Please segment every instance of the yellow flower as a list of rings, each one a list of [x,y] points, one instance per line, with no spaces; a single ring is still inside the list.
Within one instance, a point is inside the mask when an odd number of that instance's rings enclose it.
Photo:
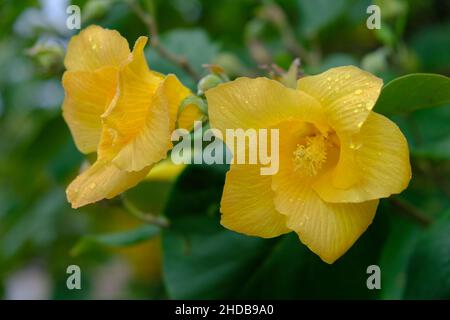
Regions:
[[[398,193],[407,188],[411,175],[407,141],[397,126],[384,116],[371,111],[378,97],[382,84],[382,80],[355,67],[347,66],[331,69],[321,74],[302,78],[298,81],[297,90],[288,88],[275,81],[264,78],[251,79],[241,78],[209,90],[206,94],[208,103],[211,126],[220,130],[240,128],[244,129],[279,128],[279,171],[273,176],[261,176],[259,165],[232,164],[227,176],[221,203],[222,225],[230,229],[244,234],[269,238],[293,231],[299,235],[300,240],[327,263],[332,263],[347,251],[372,222],[380,199]]]
[[[64,62],[67,70],[64,74],[62,81],[65,92],[65,98],[63,106],[63,116],[69,126],[77,147],[83,153],[97,152],[97,159],[95,163],[76,178],[69,186],[66,191],[69,202],[76,208],[106,198],[111,198],[133,186],[146,177],[152,165],[166,157],[167,152],[172,146],[170,136],[175,127],[178,105],[190,92],[178,80],[174,75],[164,76],[148,69],[143,50],[147,41],[147,37],[140,37],[136,42],[131,53],[127,41],[117,31],[109,30],[96,26],[90,26],[72,38],[68,45],[66,58]]]

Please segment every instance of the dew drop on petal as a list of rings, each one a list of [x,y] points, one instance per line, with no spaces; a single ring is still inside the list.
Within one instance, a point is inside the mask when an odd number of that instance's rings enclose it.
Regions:
[[[357,138],[352,138],[349,145],[350,149],[355,150],[359,150],[362,146],[362,142]],[[363,123],[361,121],[359,124],[358,122],[358,127],[361,127]]]

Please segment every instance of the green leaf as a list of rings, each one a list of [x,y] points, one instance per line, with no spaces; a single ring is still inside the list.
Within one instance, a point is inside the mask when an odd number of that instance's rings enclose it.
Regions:
[[[381,299],[402,299],[406,284],[406,270],[419,235],[424,231],[421,227],[410,220],[396,213],[392,207],[389,212],[390,227],[388,237],[383,247],[380,263],[380,268],[382,272],[382,280]]]
[[[381,94],[373,110],[386,115],[405,114],[415,110],[443,105],[450,102],[450,79],[446,76],[435,74],[419,74],[411,74],[394,79],[383,87]]]
[[[411,149],[411,154],[416,157],[425,158],[433,160],[450,160],[450,136],[446,137],[446,138],[426,144],[422,146],[418,146]]]
[[[165,211],[165,215],[171,220],[171,227],[163,231],[163,264],[165,283],[170,297],[178,299],[197,299],[230,297],[250,273],[258,262],[261,255],[270,247],[270,243],[258,238],[246,237],[230,231],[222,227],[219,222],[218,211],[227,166],[206,166],[192,165],[185,169],[177,181]]]
[[[332,1],[324,0],[316,0],[312,1],[308,0],[298,0],[298,4],[300,11],[300,17],[302,33],[310,35],[315,33],[332,22],[343,13],[347,3],[345,0],[336,0]]]
[[[70,253],[74,256],[81,254],[93,248],[99,246],[116,247],[120,247],[131,246],[150,239],[154,237],[159,234],[160,228],[156,226],[147,224],[134,229],[122,232],[104,234],[90,235],[82,237],[72,249]]]
[[[217,218],[207,217],[191,217],[184,219],[180,218],[179,223],[183,222],[186,230],[168,230],[163,232],[163,248],[164,274],[169,296],[176,299],[215,299],[231,297],[235,294],[237,290],[253,272],[260,262],[261,257],[270,249],[269,241],[236,234],[221,227]]]
[[[202,65],[205,64],[211,63],[219,51],[219,46],[211,41],[205,31],[200,29],[175,29],[161,36],[161,43],[170,51],[180,57],[187,59],[194,69],[201,75],[204,71]],[[175,73],[184,84],[194,89],[196,85],[183,69],[164,58],[154,49],[150,48],[147,53],[147,57],[151,68],[163,73]]]
[[[428,230],[418,242],[409,264],[405,298],[410,299],[450,299],[450,212],[447,212],[433,227]]]
[[[450,32],[450,23],[448,22],[442,24],[427,26],[415,34],[411,37],[410,46],[415,52],[419,58],[422,66],[425,70],[429,70],[439,72],[447,71],[450,66],[450,37],[448,36]]]
[[[325,263],[301,243],[295,233],[273,239],[264,239],[242,235],[228,230],[220,225],[218,211],[224,179],[225,167],[203,166],[190,166],[183,173],[178,180],[168,203],[166,214],[171,219],[171,227],[163,231],[163,266],[165,283],[170,298],[181,299],[258,298],[375,298],[379,292],[368,290],[366,286],[366,267],[372,264],[377,264],[384,238],[385,230],[384,216],[379,214],[375,222],[369,229],[347,253],[332,266]]]

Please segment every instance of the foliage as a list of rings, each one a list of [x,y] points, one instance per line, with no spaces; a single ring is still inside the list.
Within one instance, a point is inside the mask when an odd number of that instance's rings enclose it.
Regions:
[[[382,8],[383,32],[366,29],[368,1],[341,0],[215,1],[143,0],[138,3],[148,13],[156,16],[160,43],[170,51],[186,60],[201,77],[209,73],[203,64],[218,64],[230,78],[274,74],[270,61],[287,70],[293,59],[300,55],[303,73],[316,73],[334,66],[355,64],[383,78],[385,85],[374,110],[390,117],[405,133],[410,147],[413,171],[410,187],[399,198],[424,219],[405,214],[405,207],[383,199],[374,222],[348,253],[333,265],[326,265],[290,234],[273,239],[254,238],[232,232],[220,226],[220,200],[227,167],[190,165],[182,172],[148,179],[125,194],[138,210],[169,220],[169,226],[149,224],[145,217],[130,213],[120,198],[73,210],[66,201],[64,189],[91,157],[85,160],[75,147],[60,110],[64,93],[60,84],[65,46],[73,32],[65,29],[66,3],[34,0],[20,1],[6,0],[1,3],[0,19],[0,294],[11,299],[19,278],[30,272],[47,283],[48,290],[38,297],[61,299],[110,297],[119,298],[366,298],[371,299],[450,298],[450,214],[450,79],[449,39],[450,9],[446,2],[409,0],[375,1]],[[124,0],[81,0],[72,2],[82,7],[83,25],[95,24],[119,30],[132,44],[138,36],[148,34],[147,26]],[[146,55],[152,69],[165,73],[174,73],[195,92],[197,83],[183,67],[170,60],[153,47],[147,47]],[[65,288],[66,268],[73,263],[83,269],[83,290],[75,292]],[[382,290],[368,290],[366,268],[372,264],[380,265],[382,273]],[[108,280],[118,284],[120,293],[100,290],[105,275]]]

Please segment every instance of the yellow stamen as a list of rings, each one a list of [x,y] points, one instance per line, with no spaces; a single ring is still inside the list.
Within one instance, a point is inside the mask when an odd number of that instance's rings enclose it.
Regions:
[[[293,153],[294,170],[302,172],[309,176],[315,176],[323,166],[327,159],[327,155],[326,148],[327,142],[326,138],[322,135],[316,135],[318,136],[307,137],[305,145],[298,144],[296,149]]]

